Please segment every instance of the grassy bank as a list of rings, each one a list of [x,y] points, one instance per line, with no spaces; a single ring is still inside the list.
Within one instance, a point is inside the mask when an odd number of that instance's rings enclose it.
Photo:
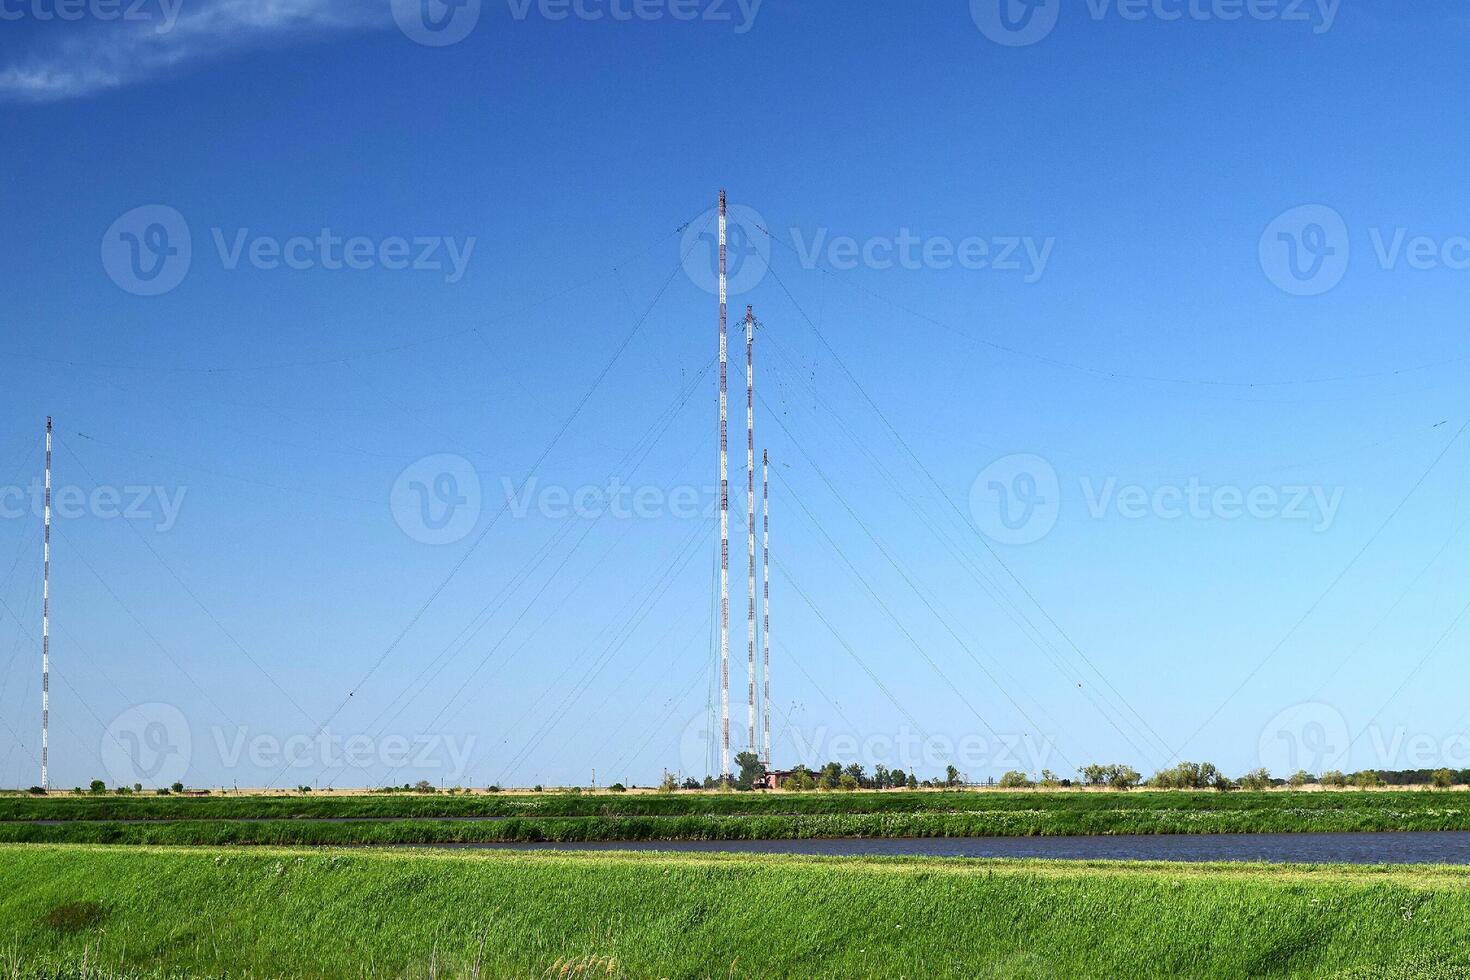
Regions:
[[[1455,804],[1461,796],[1407,794],[1400,806],[1353,806],[1365,797],[1341,796],[1342,806],[1214,806],[1216,802],[1240,803],[1240,797],[1202,796],[1186,807],[1131,806],[1132,796],[1088,796],[1086,807],[1056,806],[1051,800],[1018,797],[1032,806],[949,812],[765,814],[658,816],[517,817],[485,821],[425,819],[333,822],[307,819],[195,820],[160,823],[74,820],[48,824],[17,822],[0,823],[0,842],[159,845],[365,845],[563,841],[754,840],[759,839],[1065,836],[1115,834],[1367,832],[1470,829],[1470,813]]]
[[[1470,793],[1412,790],[1375,792],[1053,792],[934,792],[765,794],[735,793],[607,796],[559,794],[452,796],[443,794],[334,797],[215,796],[206,798],[86,796],[0,797],[0,820],[406,818],[509,817],[535,818],[723,816],[798,816],[970,814],[1027,827],[1033,814],[1047,814],[1047,830],[1022,832],[1075,833],[1102,832],[1126,822],[1137,832],[1176,832],[1215,827],[1231,831],[1313,829],[1470,829]],[[1145,825],[1160,827],[1160,831],[1136,830]]]
[[[113,970],[266,976],[465,975],[478,963],[482,976],[553,976],[559,964],[585,963],[596,976],[756,976],[760,975],[1034,977],[1463,977],[1470,966],[1462,951],[1470,947],[1470,872],[1452,869],[1281,868],[911,860],[837,860],[708,856],[186,850],[0,846],[0,963],[25,976],[87,962]]]

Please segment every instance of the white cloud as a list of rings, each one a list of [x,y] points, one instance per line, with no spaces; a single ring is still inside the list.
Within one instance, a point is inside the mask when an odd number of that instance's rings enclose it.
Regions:
[[[385,27],[392,23],[386,2],[363,0],[147,0],[108,5],[93,0],[82,9],[95,12],[110,11],[110,18],[88,13],[71,23],[47,23],[48,31],[26,55],[0,66],[0,101],[47,102],[75,98],[164,75],[190,64],[251,47],[286,44],[336,31]],[[54,9],[54,4],[27,0],[19,4],[11,0],[8,11],[26,16]]]

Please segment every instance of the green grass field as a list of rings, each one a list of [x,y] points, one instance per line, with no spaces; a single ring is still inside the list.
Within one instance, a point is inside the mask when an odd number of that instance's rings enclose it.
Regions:
[[[548,841],[799,839],[821,837],[940,837],[1206,833],[1470,830],[1470,793],[1418,791],[1389,792],[1159,793],[1066,793],[722,794],[675,796],[373,797],[301,798],[226,797],[197,799],[96,797],[8,798],[0,802],[0,842],[182,845],[187,844],[341,845]],[[457,818],[497,815],[504,818],[474,822]],[[177,821],[168,823],[122,823],[128,819]],[[359,819],[364,822],[325,822],[320,818]],[[367,817],[398,817],[380,822],[365,822]],[[60,821],[50,825],[23,822],[42,819]]]
[[[1374,868],[824,859],[785,857],[545,854],[0,846],[0,965],[10,975],[463,976],[560,976],[693,977],[713,976],[1228,977],[1452,978],[1470,974],[1470,869]]]
[[[1436,812],[1463,816],[1470,830],[1470,792],[1415,789],[1390,791],[1150,792],[1027,791],[882,792],[607,794],[393,794],[346,796],[300,796],[216,795],[208,797],[83,795],[61,794],[39,797],[16,794],[0,796],[0,821],[28,819],[209,819],[363,817],[448,818],[472,816],[526,816],[530,817],[892,813],[1044,810],[1075,814],[1105,811],[1166,814],[1192,812],[1291,812],[1309,815]]]

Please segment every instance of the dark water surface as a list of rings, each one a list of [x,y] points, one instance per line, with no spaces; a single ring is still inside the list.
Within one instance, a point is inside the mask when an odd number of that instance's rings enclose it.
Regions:
[[[1183,862],[1248,861],[1320,863],[1470,864],[1470,831],[1427,832],[1093,836],[1072,837],[855,839],[472,844],[443,846],[463,849],[708,852],[850,856],[916,856],[1175,861]]]

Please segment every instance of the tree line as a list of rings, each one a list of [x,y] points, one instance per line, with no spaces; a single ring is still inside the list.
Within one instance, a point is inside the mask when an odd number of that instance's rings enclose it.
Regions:
[[[1077,787],[1129,790],[1141,787],[1179,790],[1260,791],[1276,787],[1302,788],[1313,785],[1331,788],[1427,785],[1439,788],[1470,784],[1470,769],[1361,770],[1350,773],[1332,769],[1317,775],[1301,769],[1285,777],[1277,777],[1261,766],[1233,779],[1212,763],[1182,761],[1145,779],[1133,766],[1116,763],[1081,766],[1075,779],[1063,777],[1046,768],[1036,777],[1016,769],[986,784],[1008,789],[1063,789]],[[870,789],[960,788],[972,785],[954,765],[947,766],[943,777],[921,778],[915,773],[877,763],[870,775],[862,764],[829,762],[815,769],[800,764],[781,777],[779,788],[789,791],[832,791]],[[735,757],[740,773],[730,782],[733,789],[747,791],[768,786],[767,769],[755,753],[745,751]],[[667,775],[661,788],[666,791],[721,788],[723,782],[709,775],[702,780],[687,778],[681,783]]]

